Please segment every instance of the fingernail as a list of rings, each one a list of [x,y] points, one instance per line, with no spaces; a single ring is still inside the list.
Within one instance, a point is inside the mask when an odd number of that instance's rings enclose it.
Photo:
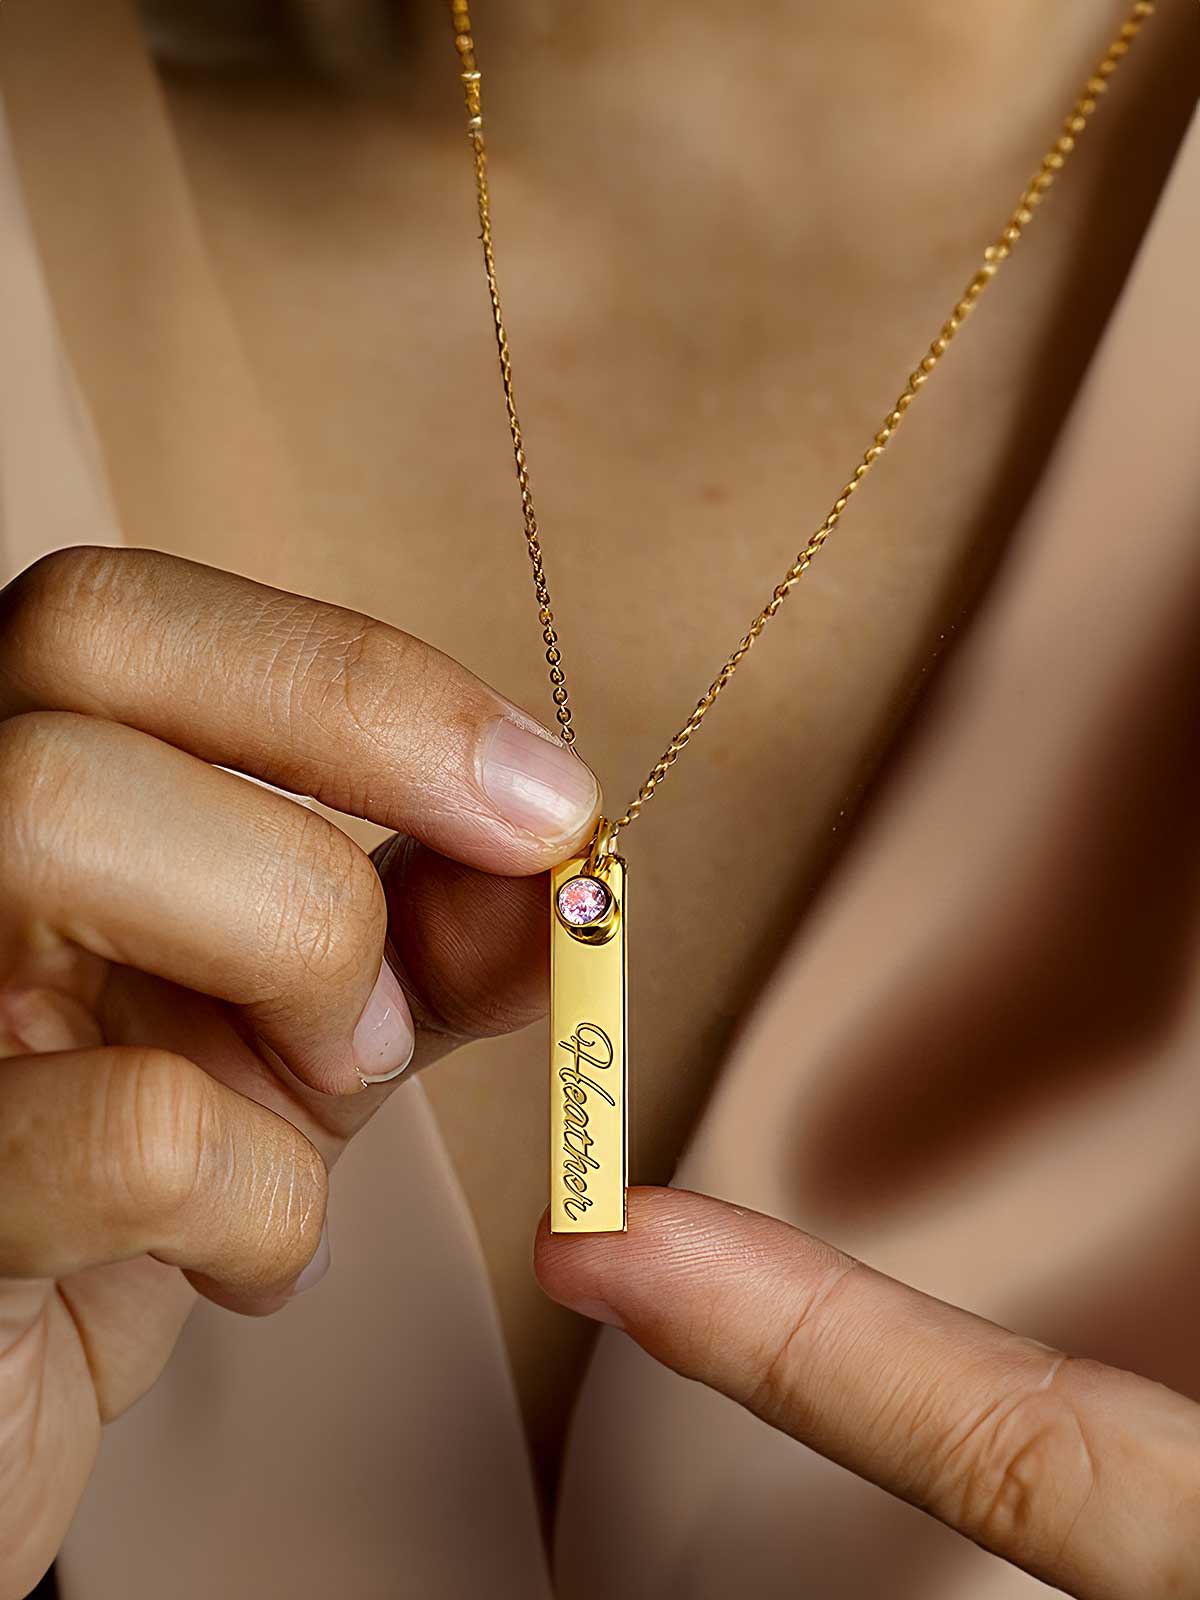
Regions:
[[[505,717],[497,717],[484,732],[480,747],[480,784],[490,802],[507,822],[552,844],[580,833],[595,815],[599,801],[599,787],[591,771],[567,747],[530,730]]]
[[[327,1219],[323,1225],[318,1245],[313,1257],[298,1277],[292,1291],[293,1298],[313,1288],[327,1274],[331,1261],[331,1252]]]
[[[373,990],[355,1027],[352,1042],[355,1067],[363,1084],[370,1085],[387,1082],[399,1076],[412,1061],[415,1048],[415,1033],[408,1005],[398,978],[385,959]]]

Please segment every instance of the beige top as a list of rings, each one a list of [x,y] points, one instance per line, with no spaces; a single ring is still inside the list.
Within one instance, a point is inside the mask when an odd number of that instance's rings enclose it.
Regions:
[[[1200,127],[1193,127],[1001,571],[887,771],[862,823],[780,957],[771,985],[739,1035],[682,1164],[680,1181],[793,1219],[930,1291],[1037,1334],[1200,1394],[1194,1261],[1196,1064],[1200,1059],[1195,762],[1200,586],[1200,337],[1188,266],[1200,248]],[[153,1393],[113,1427],[59,1566],[65,1600],[199,1600],[211,1596],[549,1596],[551,1589],[512,1377],[472,1219],[422,1084],[410,1083],[352,1146],[333,1187],[334,1269],[318,1291],[266,1323],[240,1321],[201,1302]],[[1039,1587],[702,1390],[660,1370],[620,1335],[604,1332],[581,1388],[559,1505],[559,1593],[587,1600],[723,1600],[731,1594],[1013,1597]],[[0,136],[0,500],[7,571],[62,543],[121,538],[83,404],[50,302],[6,137]],[[255,516],[286,527],[290,476],[273,465],[283,451],[194,228],[171,144],[152,128],[137,147],[173,249],[178,299],[203,328],[155,323],[129,365],[152,389],[173,351],[204,338],[227,405],[243,420]],[[192,474],[214,427],[211,389],[194,417],[158,421],[151,472]],[[228,526],[210,540],[209,559],[259,570]],[[296,587],[319,588],[321,556],[298,551]],[[287,549],[272,554],[276,582],[288,574]]]

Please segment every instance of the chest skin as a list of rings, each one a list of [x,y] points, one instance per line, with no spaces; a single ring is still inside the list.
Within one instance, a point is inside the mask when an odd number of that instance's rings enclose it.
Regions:
[[[562,72],[566,41],[544,33],[497,43],[485,88],[497,240],[522,412],[582,752],[601,777],[608,811],[621,810],[844,482],[1003,220],[1121,12],[1055,32],[1015,104],[1003,63],[968,59],[949,81],[909,60],[880,76],[868,51],[830,82],[817,40],[771,57],[716,6],[701,12],[690,37],[689,114],[669,116],[633,12],[613,11],[614,36]],[[373,612],[445,649],[548,721],[552,717],[494,358],[452,48],[431,39],[403,93],[359,97],[278,81],[169,77],[159,104],[127,14],[103,4],[71,31],[68,0],[11,0],[5,14],[4,89],[56,306],[103,444],[128,536]],[[1147,30],[1066,175],[852,509],[634,829],[623,836],[636,912],[630,926],[634,1181],[666,1180],[735,1029],[767,977],[927,670],[969,613],[1033,484],[1144,226],[1186,113],[1189,75],[1170,70],[1185,18],[1166,13]],[[467,1049],[426,1083],[480,1229],[536,1453],[551,1462],[588,1331],[539,1297],[528,1270],[528,1237],[545,1201],[545,1040],[532,1033]],[[244,449],[210,348],[173,328],[195,363],[140,380],[128,361],[147,303],[114,288],[120,243],[153,275],[155,195],[120,181],[135,155],[131,92],[170,123],[208,272],[199,290],[224,302],[264,429],[262,451]],[[209,477],[154,474],[138,407],[211,430]],[[75,271],[95,204],[59,157],[65,137],[88,151],[109,218],[92,272]],[[38,107],[87,51],[111,54],[113,74],[87,70],[94,96],[48,124]],[[260,480],[267,451],[290,476],[305,517],[301,538]],[[799,93],[778,95],[787,60],[795,60]],[[107,119],[104,95],[128,95]]]

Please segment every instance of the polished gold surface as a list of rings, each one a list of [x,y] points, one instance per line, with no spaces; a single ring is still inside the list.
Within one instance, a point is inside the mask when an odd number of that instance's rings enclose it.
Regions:
[[[603,821],[597,835],[601,847],[560,864],[551,874],[550,1141],[551,1177],[550,1227],[553,1232],[587,1233],[624,1231],[627,1168],[626,889],[625,862],[602,843],[612,835]],[[578,876],[595,877],[607,888],[611,901],[603,917],[583,928],[569,926],[557,912],[559,889]]]
[[[852,496],[898,430],[911,404],[1016,243],[1064,165],[1134,39],[1155,8],[1154,0],[1136,0],[1115,38],[1077,96],[1061,128],[998,236],[984,251],[981,264],[917,366],[820,525],[805,544],[689,716],[671,740],[627,808],[611,825],[614,835],[633,822],[655,792],[754,643],[788,597],[838,523]],[[576,738],[545,571],[523,437],[516,408],[511,360],[496,271],[481,96],[481,79],[471,29],[468,0],[451,0],[451,11],[468,115],[468,134],[473,148],[481,241],[528,546],[555,707],[563,741],[572,746]]]

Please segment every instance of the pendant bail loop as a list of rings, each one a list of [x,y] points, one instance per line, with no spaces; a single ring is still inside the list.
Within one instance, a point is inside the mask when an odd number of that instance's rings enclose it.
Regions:
[[[617,831],[613,823],[602,815],[598,820],[596,829],[589,846],[584,875],[595,877],[601,874],[609,858],[615,854]]]

